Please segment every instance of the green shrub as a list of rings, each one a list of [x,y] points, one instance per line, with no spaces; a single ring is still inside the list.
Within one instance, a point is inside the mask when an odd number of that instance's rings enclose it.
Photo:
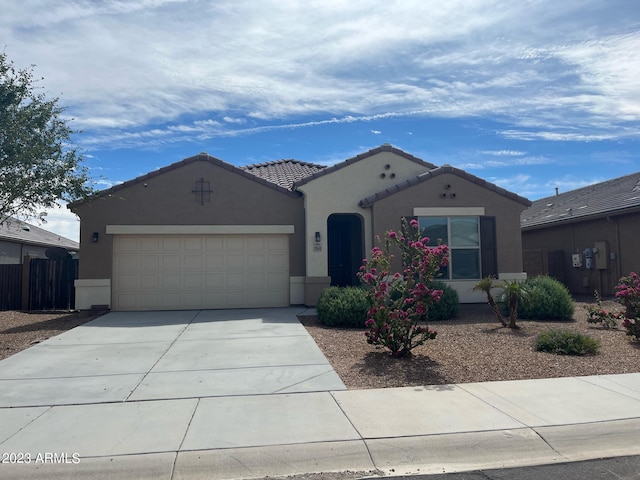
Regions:
[[[365,328],[365,322],[367,318],[367,311],[370,306],[365,290],[359,287],[329,287],[323,291],[319,299],[317,307],[318,318],[321,323],[327,326],[345,328]]]
[[[460,304],[457,291],[444,282],[438,281],[433,281],[429,286],[430,288],[444,291],[443,292],[440,301],[433,304],[429,307],[428,314],[428,321],[450,320],[456,317],[458,313]]]
[[[581,334],[570,330],[562,329],[554,329],[539,334],[534,345],[536,350],[560,355],[591,355],[596,354],[600,346],[599,342],[590,336]]]
[[[522,301],[518,306],[518,317],[525,319],[571,319],[575,310],[574,302],[567,288],[560,282],[552,277],[544,276],[530,277],[522,284],[527,293],[526,297],[526,301]]]

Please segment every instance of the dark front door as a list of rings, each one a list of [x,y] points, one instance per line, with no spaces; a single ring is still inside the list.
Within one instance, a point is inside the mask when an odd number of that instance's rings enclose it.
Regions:
[[[327,225],[328,237],[328,272],[331,279],[331,285],[338,286],[349,286],[358,284],[357,273],[362,261],[363,257],[362,219],[359,215],[351,214],[334,214],[329,217]]]

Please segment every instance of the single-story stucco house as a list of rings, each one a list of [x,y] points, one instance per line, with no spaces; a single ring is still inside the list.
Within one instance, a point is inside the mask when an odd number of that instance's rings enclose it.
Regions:
[[[114,310],[137,310],[276,307],[298,304],[315,305],[322,290],[331,285],[353,285],[357,280],[355,273],[375,242],[375,237],[391,229],[399,230],[402,217],[417,217],[428,235],[443,239],[451,248],[451,261],[444,278],[458,291],[463,302],[485,301],[484,297],[470,290],[483,275],[523,279],[520,215],[530,201],[449,165],[438,167],[386,144],[329,167],[295,160],[284,160],[238,167],[203,153],[110,188],[68,207],[81,218],[81,243],[82,259],[76,287],[76,308],[87,309],[95,305],[107,305]]]
[[[22,264],[25,256],[33,258],[47,258],[46,251],[51,248],[64,249],[74,255],[79,251],[79,243],[39,227],[12,217],[0,223],[0,264]]]
[[[640,172],[537,200],[522,213],[521,224],[522,228],[524,265],[525,272],[530,275],[548,274],[563,282],[572,293],[591,295],[597,289],[603,297],[615,294],[615,287],[620,277],[628,275],[632,271],[640,272]]]

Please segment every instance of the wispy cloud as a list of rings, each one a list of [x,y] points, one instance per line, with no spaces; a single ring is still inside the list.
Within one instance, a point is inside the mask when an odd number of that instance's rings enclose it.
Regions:
[[[527,153],[523,151],[509,150],[487,150],[479,152],[482,154],[502,157],[505,156],[522,156],[526,154]]]
[[[638,135],[632,124],[640,120],[640,32],[625,0],[607,2],[570,0],[560,3],[550,0],[506,4],[497,0],[465,1],[337,2],[264,0],[260,2],[152,0],[69,1],[51,4],[44,0],[25,0],[4,6],[0,26],[8,55],[23,67],[34,62],[52,94],[62,94],[76,125],[87,133],[89,145],[131,145],[144,139],[153,142],[176,142],[184,139],[254,134],[275,129],[319,126],[338,119],[362,121],[381,115],[464,118],[482,115],[513,125],[497,132],[505,138],[522,140],[583,141],[624,138]]]

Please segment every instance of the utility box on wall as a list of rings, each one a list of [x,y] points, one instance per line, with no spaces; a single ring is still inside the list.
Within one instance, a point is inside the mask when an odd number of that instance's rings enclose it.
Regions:
[[[579,253],[574,253],[576,254],[572,254],[572,266],[576,268],[580,268],[583,266],[582,255]]]
[[[599,242],[594,242],[594,248],[593,248],[595,260],[595,268],[599,270],[604,270],[608,269],[608,263],[609,255],[606,242],[603,241]]]

